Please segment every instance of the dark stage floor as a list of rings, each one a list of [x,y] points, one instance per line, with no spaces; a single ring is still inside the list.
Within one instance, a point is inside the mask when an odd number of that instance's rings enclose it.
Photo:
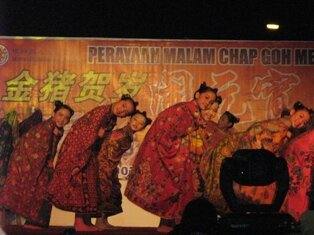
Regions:
[[[3,234],[0,231],[0,235],[70,235],[72,234],[79,235],[87,234],[92,235],[101,235],[99,234],[106,235],[159,235],[163,234],[156,231],[156,228],[148,227],[117,227],[114,229],[106,230],[98,232],[75,232],[74,234],[73,228],[69,227],[65,227],[51,226],[49,229],[45,230],[36,230],[26,229],[22,227],[24,226],[16,226],[10,225],[12,226],[7,226],[1,229],[5,230]]]
[[[81,235],[85,234],[92,235],[146,235],[166,235],[163,233],[156,232],[156,228],[148,227],[117,227],[114,229],[106,230],[98,232],[75,232],[72,227],[51,226],[48,230],[36,230],[26,229],[21,226],[12,225],[1,228],[5,231],[0,231],[0,235]],[[242,233],[244,232],[238,233],[240,232],[232,233],[220,233],[218,234],[227,235],[259,235],[278,234],[277,232],[273,233],[271,232],[263,233],[259,233],[256,231],[254,232],[250,232]],[[299,235],[302,233],[299,231],[284,233],[286,235]]]

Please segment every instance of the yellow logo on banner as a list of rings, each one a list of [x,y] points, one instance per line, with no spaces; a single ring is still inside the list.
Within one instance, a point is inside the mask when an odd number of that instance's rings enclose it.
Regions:
[[[0,45],[0,66],[5,64],[8,60],[9,56],[9,52],[8,52],[7,48],[2,45]]]

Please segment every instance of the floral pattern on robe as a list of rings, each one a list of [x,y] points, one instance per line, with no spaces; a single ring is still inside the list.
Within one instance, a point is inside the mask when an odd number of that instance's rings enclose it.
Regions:
[[[109,123],[116,122],[116,118],[111,114],[111,105],[103,105],[95,108],[84,115],[73,124],[62,144],[56,165],[53,177],[47,191],[47,198],[57,207],[64,210],[93,215],[98,215],[97,208],[97,200],[98,202],[97,189],[98,165],[95,153],[93,151],[93,145],[98,138],[98,131],[100,127],[113,126]],[[72,173],[74,169],[79,169],[78,173],[72,176]]]
[[[204,182],[202,173],[207,170],[203,169],[207,166],[201,165],[202,159],[209,157],[206,150],[215,148],[219,142],[226,134],[218,128],[217,124],[209,120],[206,124],[202,125],[199,129],[188,135],[190,143],[190,156],[192,168],[192,174],[193,190],[196,198],[204,195]]]
[[[314,129],[306,132],[297,137],[290,142],[284,154],[284,158],[286,159],[288,165],[290,180],[290,186],[284,204],[283,202],[282,211],[286,212],[291,214],[298,222],[302,213],[309,209],[309,197],[308,192],[311,190],[312,178],[314,162]]]
[[[198,129],[200,120],[199,109],[195,101],[182,102],[168,108],[159,114],[146,135],[140,147],[127,183],[125,194],[128,199],[142,208],[165,219],[172,219],[181,217],[182,211],[188,202],[194,198],[192,187],[190,149],[190,143],[186,137],[189,134]]]
[[[121,186],[118,177],[118,165],[123,154],[125,152],[130,148],[133,141],[133,133],[129,126],[115,130],[105,139],[97,156],[99,168],[98,170],[99,176],[99,201],[98,203],[99,211],[109,216],[115,215],[122,212],[122,195],[120,190]]]
[[[3,120],[0,120],[0,193],[2,190],[7,173],[8,164],[11,153],[13,149],[13,142],[12,129],[11,127],[5,119],[1,119]]]
[[[278,155],[287,141],[287,134],[291,125],[290,121],[286,118],[281,118],[279,119],[262,121],[254,124],[245,131],[228,135],[220,141],[216,148],[210,149],[208,153],[210,157],[204,159],[201,164],[205,166],[203,174],[205,181],[205,195],[216,207],[219,212],[222,213],[228,212],[228,208],[220,189],[220,183],[219,179],[220,175],[220,168],[223,160],[228,157],[231,157],[234,152],[239,149],[259,149],[264,148]],[[271,203],[274,196],[275,184],[271,184],[270,186],[244,186],[234,183],[235,192],[238,199],[240,200],[264,204]]]
[[[48,226],[49,224],[51,209],[51,204],[45,200],[45,192],[53,173],[53,160],[57,150],[57,145],[61,138],[63,132],[56,136],[53,132],[55,124],[52,118],[39,124],[32,128],[22,136],[15,147],[9,162],[8,172],[7,176],[0,199],[0,204],[15,213],[25,217],[27,221],[40,226]]]

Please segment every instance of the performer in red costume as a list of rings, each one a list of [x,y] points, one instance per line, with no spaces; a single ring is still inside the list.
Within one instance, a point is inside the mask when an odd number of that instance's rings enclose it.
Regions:
[[[222,102],[222,98],[219,96],[217,96],[215,101],[205,109],[200,112],[201,116],[204,121],[204,123],[200,125],[200,127],[182,139],[182,143],[183,142],[189,145],[189,158],[190,160],[186,166],[185,173],[185,177],[192,177],[194,198],[202,196],[204,191],[204,182],[201,175],[201,169],[200,164],[201,160],[206,154],[206,150],[211,147],[213,148],[224,135],[224,134],[217,126],[212,120],[215,116],[219,108],[219,106]],[[189,181],[189,179],[181,179],[184,180]]]
[[[63,128],[69,121],[74,112],[70,107],[56,100],[53,116],[49,119],[40,123],[33,127],[22,136],[16,146],[10,158],[8,172],[7,176],[0,199],[0,204],[13,212],[26,218],[26,222],[25,226],[29,228],[38,229],[49,226],[50,215],[52,206],[45,198],[45,193],[53,172],[53,161],[57,150],[57,146],[63,134]]]
[[[312,125],[312,129],[300,135],[291,141],[288,146],[284,154],[284,158],[286,159],[288,166],[290,178],[290,185],[289,190],[284,203],[282,207],[282,210],[290,214],[299,222],[301,214],[309,209],[309,196],[313,197],[313,192],[310,191],[314,182],[312,182],[313,177],[314,155],[314,130]]]
[[[129,178],[125,193],[129,200],[146,210],[161,217],[162,218],[160,226],[158,230],[162,232],[168,232],[173,228],[170,222],[176,219],[180,219],[183,210],[187,203],[193,199],[192,181],[192,177],[186,177],[186,168],[189,168],[190,163],[189,154],[189,141],[185,141],[184,138],[191,133],[199,128],[200,124],[204,122],[200,115],[200,110],[204,109],[214,102],[216,98],[217,89],[213,89],[207,86],[204,81],[196,92],[192,101],[179,103],[172,106],[161,112],[153,123],[144,140],[141,145],[135,160],[134,166]]]
[[[137,112],[132,115],[128,124],[120,129],[116,129],[107,136],[102,143],[100,150],[97,156],[98,164],[98,172],[99,176],[98,180],[99,196],[98,208],[102,216],[96,219],[96,226],[100,228],[109,228],[114,227],[108,223],[107,218],[122,212],[122,197],[120,189],[121,185],[118,178],[118,165],[123,154],[130,148],[133,141],[133,135],[137,132],[143,130],[146,126],[150,124],[152,120],[146,116],[146,112],[135,111]]]
[[[90,216],[100,216],[97,210],[97,204],[98,200],[97,191],[97,163],[95,145],[99,139],[110,133],[116,124],[117,117],[125,117],[134,113],[136,108],[137,103],[129,95],[123,95],[120,100],[110,105],[105,105],[97,107],[87,113],[73,124],[61,147],[53,178],[48,189],[48,198],[58,208],[76,213],[74,226],[77,231],[98,231],[100,229],[92,225],[90,222]]]

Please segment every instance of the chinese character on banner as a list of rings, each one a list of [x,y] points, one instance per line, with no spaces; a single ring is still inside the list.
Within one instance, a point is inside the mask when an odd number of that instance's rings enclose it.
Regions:
[[[37,80],[33,79],[27,70],[23,70],[18,76],[6,82],[7,86],[7,96],[2,97],[2,100],[8,101],[12,101],[27,102],[31,100],[31,93],[33,88],[38,82]]]
[[[125,73],[121,73],[119,79],[119,84],[121,84],[121,87],[120,87],[114,91],[120,97],[124,94],[128,94],[132,97],[135,97],[141,88],[142,85],[144,84],[148,77],[148,73],[144,73],[140,76],[137,72],[131,72],[133,73],[129,76],[128,77]]]
[[[267,114],[267,118],[274,118],[279,117],[283,109],[289,106],[289,92],[296,86],[300,85],[300,78],[296,74],[292,73],[282,73],[279,71],[274,69],[270,69],[264,77],[255,77],[255,83],[252,90],[253,98],[258,99],[267,100],[267,108],[268,112]]]
[[[231,70],[227,70],[227,71],[220,73],[213,73],[211,77],[214,82],[213,87],[218,88],[218,93],[221,97],[222,95],[223,100],[222,104],[220,106],[220,110],[227,111],[225,110],[230,110],[232,106],[236,101],[236,95],[240,93],[241,88],[239,84],[236,82],[238,79],[238,74]],[[228,102],[225,101],[228,100]]]
[[[151,98],[150,105],[150,110],[153,116],[157,116],[160,112],[176,103],[185,101],[193,99],[194,90],[193,92],[193,75],[189,71],[183,70],[177,70],[169,72],[165,70],[162,74],[161,78],[156,82],[150,85]]]
[[[44,80],[45,85],[41,88],[40,92],[42,95],[39,100],[41,101],[45,101],[49,100],[50,102],[54,102],[55,100],[59,100],[63,102],[65,102],[68,96],[70,89],[71,85],[75,84],[75,79],[77,75],[73,73],[69,73],[68,71],[64,71],[63,73],[57,72],[50,72],[49,71],[48,76],[49,77]]]
[[[99,103],[100,103],[104,100],[103,95],[105,87],[108,85],[112,77],[112,73],[96,73],[92,71],[87,72],[89,73],[83,74],[83,75],[84,80],[78,84],[81,88],[81,90],[79,96],[74,99],[77,103],[87,100],[93,100]]]
[[[241,123],[252,122],[254,119],[251,105],[247,102],[243,102],[247,99],[249,99],[243,90],[241,90],[241,86],[238,82],[239,76],[235,71],[231,70],[227,70],[220,73],[212,73],[211,78],[213,81],[212,87],[218,88],[218,95],[222,97],[223,100],[220,106],[217,119],[226,111],[230,111],[236,116],[241,118]],[[241,107],[242,109],[237,108],[239,103],[242,103]]]

